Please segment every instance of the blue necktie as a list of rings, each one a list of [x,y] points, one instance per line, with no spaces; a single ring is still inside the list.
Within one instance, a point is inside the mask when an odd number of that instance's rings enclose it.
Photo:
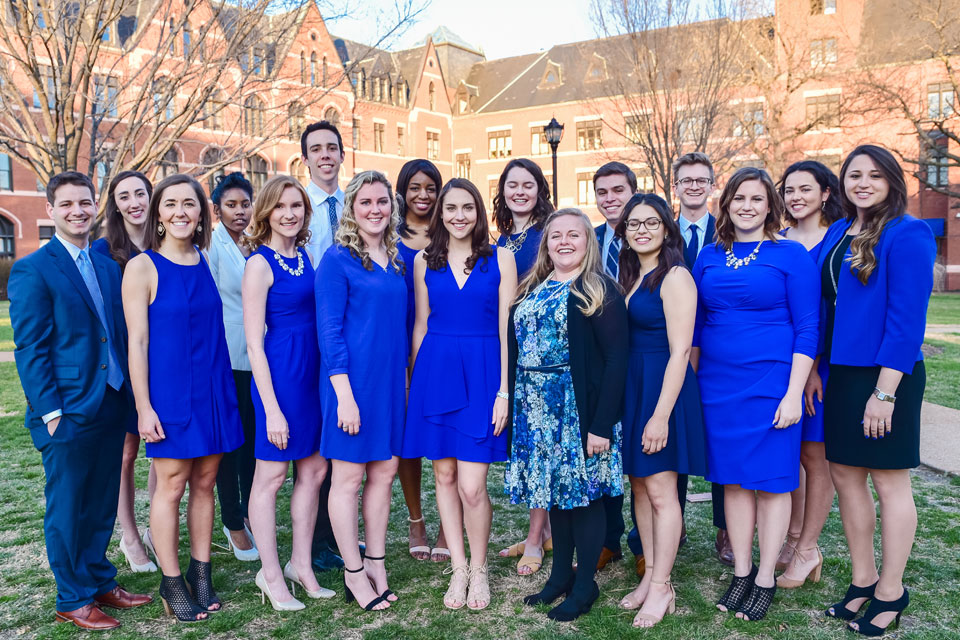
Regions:
[[[80,252],[77,262],[80,273],[93,300],[97,313],[106,334],[108,328],[104,307],[104,303],[93,265],[88,254],[88,249]],[[112,345],[109,346],[108,353],[107,383],[114,389],[119,391],[123,383],[124,379]]]
[[[336,209],[337,199],[333,196],[329,196],[326,201],[328,206],[328,213],[331,237],[331,241],[334,241],[339,224]]]
[[[691,239],[688,248],[694,262],[698,256],[700,244],[698,229],[695,225],[690,225]],[[692,263],[690,266],[692,268]]]
[[[619,238],[614,238],[609,245],[607,254],[605,267],[608,274],[615,280],[618,278],[619,265],[618,263],[620,247],[620,242]]]

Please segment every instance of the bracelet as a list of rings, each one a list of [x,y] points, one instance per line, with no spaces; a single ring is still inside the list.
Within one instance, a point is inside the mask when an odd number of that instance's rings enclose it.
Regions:
[[[891,403],[895,403],[896,399],[894,395],[883,393],[879,388],[875,387],[873,394],[878,400],[887,402]]]
[[[508,392],[498,391],[496,395],[497,397],[502,399],[509,400],[509,396]]]

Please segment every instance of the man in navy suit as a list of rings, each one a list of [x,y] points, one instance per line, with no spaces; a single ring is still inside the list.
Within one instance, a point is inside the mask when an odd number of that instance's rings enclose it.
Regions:
[[[674,176],[674,189],[680,203],[680,213],[678,221],[684,240],[686,264],[692,269],[701,250],[706,244],[714,241],[715,229],[715,220],[708,210],[708,198],[714,192],[715,177],[714,170],[708,156],[701,152],[691,152],[680,157],[672,164],[672,172]],[[733,566],[733,552],[727,535],[724,508],[724,494],[722,485],[712,484],[713,520],[717,530],[715,545],[720,562]],[[678,476],[678,489],[681,505],[685,502],[686,495],[687,475]],[[684,490],[679,492],[681,483]]]
[[[126,357],[126,332],[120,296],[120,269],[113,260],[89,249],[88,236],[97,212],[94,186],[88,177],[75,171],[55,175],[47,186],[47,213],[54,222],[56,234],[47,245],[14,263],[9,279],[10,316],[14,334],[16,364],[28,405],[25,423],[41,456],[46,477],[44,530],[49,563],[57,583],[56,618],[93,631],[119,627],[119,621],[103,612],[100,607],[130,608],[151,602],[151,596],[127,593],[115,582],[116,569],[105,556],[116,518],[125,421],[133,408]]]

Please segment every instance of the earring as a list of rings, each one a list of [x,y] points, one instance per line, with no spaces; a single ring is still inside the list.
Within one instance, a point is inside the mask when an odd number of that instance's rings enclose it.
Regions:
[[[198,224],[196,231],[198,233],[202,233],[203,229],[202,224],[201,222],[200,224]]]
[[[165,234],[165,228],[162,222],[158,222],[157,231],[156,230],[158,237],[162,238]]]

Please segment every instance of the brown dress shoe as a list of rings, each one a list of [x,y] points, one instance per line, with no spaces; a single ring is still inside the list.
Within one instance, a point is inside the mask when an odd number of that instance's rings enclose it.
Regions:
[[[612,561],[617,561],[623,558],[622,552],[615,553],[605,547],[603,547],[597,565],[597,572],[603,569]]]
[[[715,547],[719,561],[723,564],[730,566],[734,566],[734,555],[727,531],[723,529],[718,529],[716,538]]]
[[[135,594],[125,591],[121,586],[117,586],[110,591],[95,597],[97,604],[101,606],[110,607],[117,609],[125,609],[138,607],[152,602],[152,596],[145,594]]]
[[[636,555],[635,558],[635,568],[636,574],[638,578],[642,578],[645,573],[646,566],[645,559],[645,555]]]
[[[88,604],[78,609],[66,612],[56,611],[56,620],[59,622],[70,622],[83,629],[96,631],[114,629],[121,626],[119,620],[105,614],[100,608],[93,604]]]

